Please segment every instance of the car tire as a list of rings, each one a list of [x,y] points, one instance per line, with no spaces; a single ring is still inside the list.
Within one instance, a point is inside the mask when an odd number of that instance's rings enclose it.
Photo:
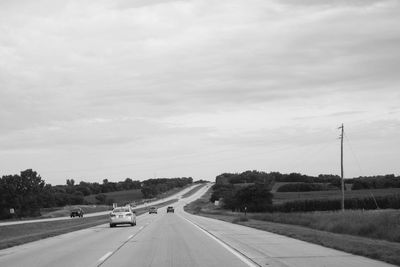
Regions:
[[[114,224],[110,224],[110,228],[112,228],[116,226]]]

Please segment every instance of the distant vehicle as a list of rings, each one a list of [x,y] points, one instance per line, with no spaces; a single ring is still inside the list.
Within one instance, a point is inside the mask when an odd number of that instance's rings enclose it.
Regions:
[[[81,208],[77,208],[72,210],[71,211],[70,216],[71,218],[76,217],[83,217],[84,212],[83,211]]]
[[[174,207],[170,206],[168,206],[167,209],[167,213],[171,212],[174,213]]]
[[[136,225],[136,214],[129,205],[124,207],[118,207],[114,208],[110,214],[110,227],[114,227],[119,224],[129,224],[132,226]]]
[[[157,208],[153,206],[151,208],[150,206],[149,213],[150,214],[154,213],[157,214]]]

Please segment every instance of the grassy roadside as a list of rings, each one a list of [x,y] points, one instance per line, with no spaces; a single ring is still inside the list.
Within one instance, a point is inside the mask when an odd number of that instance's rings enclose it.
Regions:
[[[103,224],[108,222],[108,215],[102,215],[102,216],[78,218],[74,219],[69,219],[57,221],[30,223],[16,225],[2,226],[0,228],[0,236],[2,237],[0,241],[0,249],[11,247],[34,241],[75,231]]]
[[[185,206],[185,211],[195,214],[225,221],[279,234],[336,249],[350,253],[367,257],[398,265],[400,266],[400,243],[383,240],[330,232],[297,225],[280,223],[267,221],[260,219],[265,219],[266,214],[261,214],[255,215],[249,214],[246,217],[238,213],[234,213],[216,208],[209,200],[211,193],[211,188],[203,197]],[[398,228],[400,222],[397,225]],[[269,216],[274,216],[270,214]]]
[[[40,222],[20,224],[16,225],[0,226],[0,249],[2,249],[27,243],[50,237],[59,235],[83,229],[88,228],[107,223],[109,222],[109,215],[101,215],[101,216],[77,218],[56,221]],[[177,199],[173,199],[153,206],[159,208],[171,204],[179,200]],[[139,209],[135,209],[137,216],[147,212],[149,208],[145,207]]]

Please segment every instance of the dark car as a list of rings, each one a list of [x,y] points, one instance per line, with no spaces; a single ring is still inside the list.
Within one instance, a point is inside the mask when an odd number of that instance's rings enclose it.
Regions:
[[[168,206],[167,209],[167,213],[171,212],[174,213],[174,208],[172,206]]]
[[[83,217],[84,212],[83,211],[81,208],[76,208],[78,209],[73,209],[70,214],[70,216],[71,218],[76,217]]]
[[[153,206],[154,207],[150,207],[149,211],[149,215],[150,214],[154,213],[157,214],[157,208]]]

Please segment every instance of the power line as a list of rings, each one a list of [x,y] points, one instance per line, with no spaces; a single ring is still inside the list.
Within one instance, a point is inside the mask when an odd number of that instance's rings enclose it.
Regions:
[[[358,158],[353,149],[351,144],[350,139],[349,139],[347,134],[343,135],[345,136],[346,140],[349,145],[350,150],[355,160],[360,172],[361,176],[364,176],[364,173],[362,169]]]

